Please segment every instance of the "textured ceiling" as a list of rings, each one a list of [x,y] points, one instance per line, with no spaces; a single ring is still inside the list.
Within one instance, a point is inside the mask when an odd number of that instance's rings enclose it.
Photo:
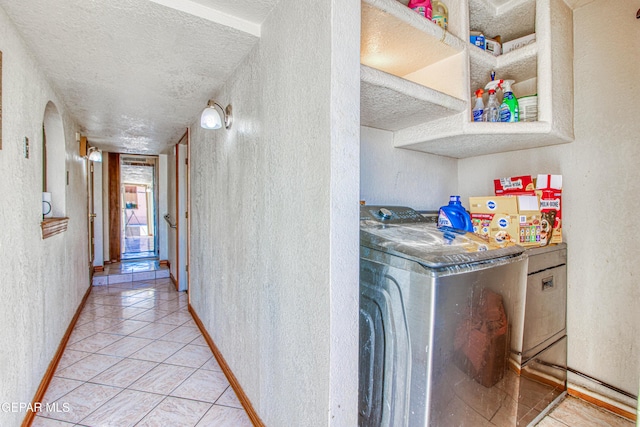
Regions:
[[[195,3],[188,0],[57,0],[0,0],[0,5],[13,21],[48,78],[61,97],[67,109],[91,144],[104,150],[130,153],[157,154],[165,151],[183,135],[186,127],[196,121],[200,112],[258,40],[255,34],[237,29],[242,26],[222,25],[225,20],[209,19],[218,15],[233,15],[239,20],[247,21],[258,27],[278,0],[243,1],[229,0],[197,0],[198,6],[206,6],[205,18],[169,7],[173,1],[182,5]]]

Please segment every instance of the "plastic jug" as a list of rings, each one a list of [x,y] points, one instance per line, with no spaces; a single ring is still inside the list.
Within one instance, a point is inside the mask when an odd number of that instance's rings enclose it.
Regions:
[[[432,21],[441,27],[446,30],[448,27],[448,9],[443,3],[438,0],[434,0],[430,3],[432,3]]]
[[[452,195],[450,198],[449,204],[441,207],[440,206],[438,218],[438,228],[449,228],[471,232],[473,232],[473,225],[470,216],[460,202],[460,196]]]
[[[430,20],[432,19],[432,9],[431,0],[409,0],[408,7],[412,9],[421,15]]]

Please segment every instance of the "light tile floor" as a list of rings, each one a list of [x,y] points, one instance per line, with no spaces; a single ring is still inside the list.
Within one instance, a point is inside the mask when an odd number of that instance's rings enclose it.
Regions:
[[[572,397],[567,397],[546,416],[542,421],[537,424],[538,427],[590,427],[601,426],[624,427],[634,427],[635,423],[603,409],[597,407],[582,400]]]
[[[133,426],[140,427],[163,426],[252,426],[248,418],[188,311],[186,294],[177,292],[169,279],[161,279],[128,282],[105,286],[94,286],[43,400],[50,403],[51,412],[37,414],[33,427],[59,426]],[[599,426],[632,427],[635,423],[578,399],[567,397],[536,425],[542,427],[584,427]],[[104,276],[158,271],[162,269],[155,260],[111,264],[104,272]]]
[[[138,427],[165,426],[230,426],[239,427],[252,425],[187,309],[187,297],[185,293],[178,293],[168,278],[103,286],[94,286],[76,325],[43,400],[49,403],[50,412],[40,412],[35,419],[33,427],[54,426],[134,426]]]
[[[170,272],[168,266],[160,265],[157,260],[124,260],[121,262],[104,265],[104,271],[96,272],[93,277],[92,282],[93,286],[100,286],[109,284],[113,285],[118,283],[147,280],[166,278],[170,278]]]

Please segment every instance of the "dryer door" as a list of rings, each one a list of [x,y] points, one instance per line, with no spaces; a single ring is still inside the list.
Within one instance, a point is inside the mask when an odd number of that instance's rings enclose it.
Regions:
[[[397,281],[388,274],[389,266],[361,259],[360,282],[360,337],[359,382],[359,426],[403,427],[407,425],[410,379],[411,354],[401,288]]]

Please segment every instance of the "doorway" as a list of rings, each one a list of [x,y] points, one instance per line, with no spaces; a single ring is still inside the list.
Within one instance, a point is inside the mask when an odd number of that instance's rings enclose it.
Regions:
[[[120,172],[120,199],[122,208],[121,225],[121,260],[148,259],[158,259],[158,241],[157,236],[158,224],[157,181],[157,156],[121,155]]]

